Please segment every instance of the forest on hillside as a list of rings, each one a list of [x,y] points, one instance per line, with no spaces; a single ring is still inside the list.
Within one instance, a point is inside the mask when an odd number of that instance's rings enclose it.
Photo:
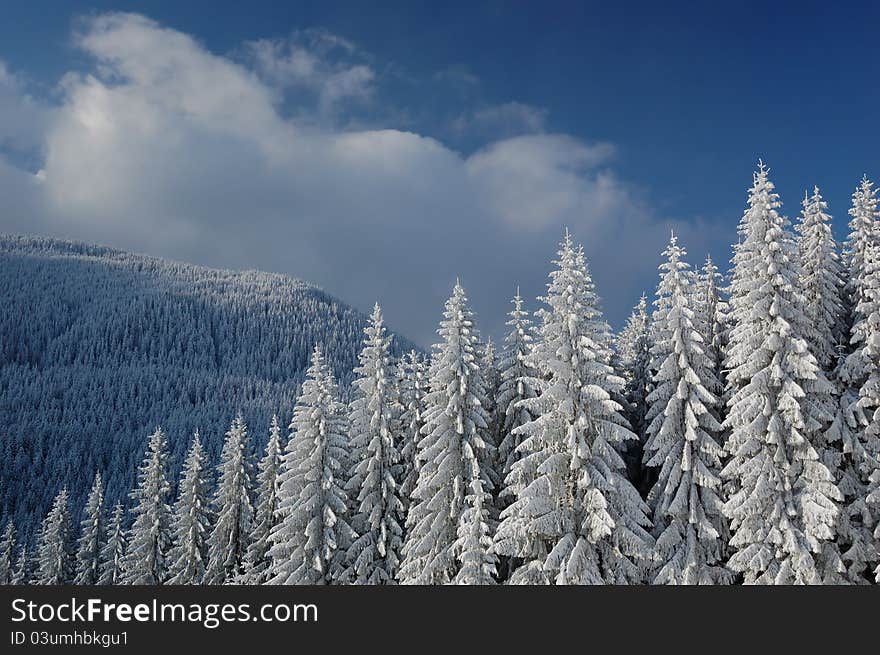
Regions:
[[[641,297],[622,332],[615,335],[606,321],[583,249],[566,232],[538,310],[530,315],[520,295],[514,297],[503,345],[482,338],[462,285],[452,288],[430,357],[395,349],[378,304],[363,329],[358,359],[348,378],[333,363],[335,345],[316,338],[290,421],[249,420],[227,405],[228,427],[216,467],[206,456],[202,434],[180,434],[179,424],[150,431],[130,494],[109,502],[101,469],[88,470],[84,508],[72,504],[68,485],[83,484],[83,468],[53,476],[54,498],[35,539],[21,538],[10,519],[0,540],[0,582],[48,584],[566,584],[870,584],[880,581],[880,210],[874,184],[865,177],[853,193],[848,236],[841,249],[833,237],[828,209],[817,187],[805,197],[795,226],[785,218],[767,168],[761,163],[754,175],[727,276],[709,259],[695,267],[674,233],[665,248],[654,299]],[[182,467],[172,470],[171,438],[187,445]],[[264,447],[254,448],[255,431],[269,433]]]

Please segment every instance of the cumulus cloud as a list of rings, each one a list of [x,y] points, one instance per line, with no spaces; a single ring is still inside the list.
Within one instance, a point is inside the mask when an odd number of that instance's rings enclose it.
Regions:
[[[608,144],[588,144],[569,136],[540,133],[501,139],[466,157],[434,139],[397,129],[344,130],[284,114],[278,102],[278,77],[286,75],[291,93],[302,83],[324,91],[344,68],[320,59],[321,48],[308,51],[315,61],[298,60],[292,46],[267,46],[270,59],[259,63],[212,54],[191,37],[134,14],[110,14],[91,19],[76,36],[76,44],[95,61],[91,71],[67,74],[60,84],[62,100],[50,110],[41,135],[44,157],[40,178],[0,161],[0,225],[3,229],[58,234],[211,265],[282,271],[306,279],[363,309],[380,300],[393,327],[428,345],[455,277],[465,283],[486,332],[498,335],[516,284],[532,298],[542,292],[555,246],[566,225],[584,243],[606,304],[616,321],[634,301],[644,279],[653,285],[655,265],[672,223],[658,220],[612,171],[614,148]],[[675,225],[685,242],[700,233],[687,223]],[[333,102],[341,102],[352,93],[336,91]]]
[[[479,137],[496,139],[525,134],[540,133],[545,131],[545,125],[548,114],[547,110],[518,102],[513,101],[496,105],[485,107],[460,115],[453,123],[453,130],[460,135],[474,135]]]

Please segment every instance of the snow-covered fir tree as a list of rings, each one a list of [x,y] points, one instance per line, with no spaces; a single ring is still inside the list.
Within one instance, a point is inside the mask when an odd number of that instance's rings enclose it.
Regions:
[[[851,341],[853,352],[849,354],[838,370],[838,378],[843,388],[837,424],[843,444],[843,456],[839,486],[845,498],[839,529],[842,554],[847,567],[848,580],[856,584],[868,582],[874,567],[880,563],[880,548],[874,534],[880,518],[867,502],[872,486],[871,478],[877,467],[877,458],[880,454],[880,327],[880,245],[870,242],[863,253],[863,278],[861,282],[861,300],[855,308]]]
[[[15,564],[16,532],[15,526],[11,520],[7,520],[6,526],[0,541],[0,585],[6,585],[11,584],[14,573]]]
[[[277,415],[273,415],[270,426],[269,437],[264,454],[258,465],[255,516],[255,527],[252,534],[252,540],[247,552],[245,581],[249,584],[262,584],[266,582],[271,564],[271,559],[268,554],[270,546],[269,536],[278,519],[278,510],[279,478],[283,448],[280,426]]]
[[[68,502],[68,492],[65,487],[56,496],[39,532],[37,544],[37,569],[34,579],[35,584],[48,585],[57,585],[71,583],[74,572],[74,555],[71,539],[71,529]]]
[[[423,414],[424,398],[428,391],[427,368],[423,355],[412,349],[402,357],[400,364],[402,369],[398,391],[398,400],[401,406],[398,421],[399,442],[402,461],[401,481],[399,497],[404,506],[403,517],[407,514],[413,492],[416,486],[421,465],[417,457],[418,447],[424,422]]]
[[[124,579],[124,563],[126,544],[126,533],[124,525],[125,517],[124,509],[121,503],[116,503],[108,525],[107,540],[101,552],[100,566],[99,585],[115,585],[122,584]]]
[[[172,546],[168,554],[168,584],[187,585],[199,584],[203,581],[208,555],[207,541],[210,528],[211,515],[209,506],[208,477],[206,455],[202,447],[200,433],[196,431],[183,465],[178,491],[178,497],[172,509],[170,528],[171,532]]]
[[[391,337],[387,336],[380,307],[376,303],[365,331],[366,336],[355,372],[354,393],[348,417],[352,466],[346,488],[351,504],[351,527],[358,536],[348,549],[345,558],[345,582],[352,584],[395,584],[402,542],[403,505],[399,497],[397,482],[399,476],[400,457],[394,432],[396,398],[393,391],[389,355]]]
[[[241,579],[245,571],[245,561],[254,519],[252,496],[253,489],[252,468],[249,456],[247,427],[240,413],[233,421],[226,435],[218,468],[219,472],[216,489],[212,504],[216,520],[207,542],[208,558],[204,579],[206,584],[221,584]]]
[[[106,534],[106,523],[104,511],[104,488],[100,472],[97,472],[84,509],[84,515],[81,523],[80,534],[76,556],[76,572],[74,584],[91,586],[97,584],[100,576],[100,559],[101,551],[105,544]]]
[[[866,273],[865,268],[865,254],[870,246],[880,244],[880,232],[877,225],[880,220],[880,199],[873,183],[864,175],[862,180],[852,195],[852,205],[848,212],[850,217],[848,238],[844,244],[844,264],[846,271],[845,299],[850,312],[854,312],[856,307],[862,300],[862,287]]]
[[[695,327],[703,339],[703,348],[713,367],[713,371],[720,384],[723,382],[723,355],[726,342],[728,304],[722,294],[722,277],[712,259],[708,254],[694,284],[691,310],[695,313],[694,322]],[[709,389],[717,395],[721,390],[720,386],[718,389]]]
[[[805,194],[800,221],[796,227],[798,234],[798,251],[800,266],[800,290],[806,302],[802,310],[807,331],[805,335],[810,350],[824,371],[829,372],[836,363],[845,328],[846,314],[842,296],[843,288],[842,268],[836,243],[831,231],[831,217],[827,212],[827,204],[821,196],[818,187],[814,187],[812,197]]]
[[[460,565],[453,582],[458,585],[494,585],[497,572],[497,558],[493,551],[493,543],[489,512],[482,503],[489,497],[477,475],[471,480],[471,488],[465,499],[465,508],[458,525],[457,538],[452,548]]]
[[[170,487],[167,477],[167,442],[165,432],[158,427],[149,437],[145,456],[138,470],[137,485],[130,495],[133,502],[132,514],[134,518],[129,534],[124,564],[125,583],[135,585],[159,585],[165,580],[167,572],[166,556],[170,545],[170,509],[167,503]]]
[[[484,407],[487,417],[487,427],[484,433],[484,440],[486,447],[481,455],[482,467],[491,482],[491,491],[495,492],[500,490],[502,482],[501,471],[498,449],[500,442],[501,418],[498,413],[498,407],[497,398],[501,381],[498,366],[498,359],[494,342],[489,338],[478,347],[478,362],[483,380],[484,394]],[[491,520],[497,520],[497,512],[493,502],[492,507],[484,508],[489,511]]]
[[[279,491],[279,511],[282,517],[270,534],[272,564],[269,580],[270,584],[332,584],[339,581],[344,571],[344,555],[355,536],[348,522],[348,498],[344,488],[346,470],[350,463],[344,405],[340,402],[338,387],[320,348],[316,345],[290,427],[291,433],[282,461]]]
[[[623,395],[625,403],[624,414],[637,438],[625,445],[624,459],[627,467],[628,477],[644,495],[653,483],[653,474],[645,469],[642,463],[647,424],[646,415],[648,406],[647,397],[653,388],[651,350],[653,343],[652,323],[647,308],[647,298],[643,292],[616,341],[615,367],[624,380]]]
[[[512,301],[513,309],[508,313],[509,319],[506,324],[509,328],[498,365],[500,380],[496,401],[496,412],[500,419],[499,463],[503,488],[501,492],[502,501],[511,502],[521,488],[521,481],[511,476],[514,464],[521,458],[520,445],[524,435],[517,429],[534,419],[524,402],[537,396],[534,380],[538,374],[529,361],[529,355],[535,341],[535,333],[528,313],[523,307],[523,299],[518,290]]]
[[[406,523],[407,532],[403,548],[404,559],[398,576],[406,584],[448,584],[457,578],[465,556],[471,563],[478,554],[459,548],[459,531],[467,509],[476,510],[467,516],[473,530],[480,530],[481,516],[491,502],[489,477],[482,468],[487,448],[485,437],[489,419],[484,408],[484,383],[478,361],[479,337],[474,324],[474,319],[462,286],[457,282],[447,303],[438,333],[442,341],[435,345],[430,371],[430,390],[425,398],[424,425],[417,455],[421,468]],[[484,539],[467,539],[468,546],[488,550]]]
[[[722,449],[715,438],[721,428],[712,411],[719,400],[710,390],[714,385],[714,365],[707,354],[703,340],[695,325],[695,313],[690,306],[690,272],[684,260],[685,252],[674,235],[664,253],[668,260],[660,267],[662,272],[657,294],[660,307],[654,318],[654,344],[652,352],[657,362],[654,389],[647,398],[649,405],[645,465],[659,469],[657,480],[648,497],[656,540],[656,559],[652,582],[656,584],[715,584],[730,582],[731,576],[722,563],[723,541],[728,535],[720,495],[720,460]]]
[[[33,573],[33,562],[27,544],[23,543],[19,550],[19,554],[12,572],[11,585],[23,585],[32,583]]]
[[[548,307],[537,312],[542,321],[539,338],[528,358],[542,380],[539,397],[521,402],[536,418],[517,429],[524,436],[521,459],[514,464],[511,474],[524,481],[514,503],[504,510],[495,543],[497,553],[521,559],[522,565],[513,572],[510,582],[572,584],[635,583],[643,581],[653,541],[645,529],[649,524],[646,505],[624,474],[624,464],[617,448],[634,437],[621,413],[622,407],[610,398],[624,383],[609,366],[611,340],[581,248],[577,250],[566,232],[544,301]]]
[[[801,335],[803,298],[797,293],[797,252],[793,240],[786,231],[787,221],[778,213],[779,200],[764,164],[759,164],[740,228],[741,240],[735,250],[730,306],[733,323],[726,356],[729,384],[732,388],[725,425],[731,431],[725,448],[731,457],[722,474],[732,482],[732,494],[723,507],[732,529],[730,569],[743,575],[745,582],[770,584],[817,583],[833,579],[840,564],[826,550],[834,538],[839,511],[835,501],[841,498],[832,473],[822,461],[816,444],[831,416],[823,399],[832,390]]]

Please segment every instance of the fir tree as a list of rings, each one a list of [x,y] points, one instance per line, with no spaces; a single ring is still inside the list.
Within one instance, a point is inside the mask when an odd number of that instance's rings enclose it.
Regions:
[[[211,518],[208,497],[208,485],[206,465],[206,456],[202,447],[199,432],[196,431],[183,465],[177,499],[172,509],[170,529],[173,543],[168,555],[168,584],[187,585],[199,584],[203,581],[208,557],[207,541]]]
[[[124,582],[124,563],[126,543],[126,534],[124,526],[125,515],[123,506],[118,502],[114,508],[109,524],[107,541],[101,552],[100,565],[99,585],[118,585]]]
[[[524,481],[514,503],[504,510],[495,543],[497,553],[522,559],[523,564],[513,572],[511,583],[589,584],[641,582],[653,542],[645,529],[650,523],[646,516],[647,507],[624,475],[624,463],[616,448],[634,436],[611,396],[621,388],[623,380],[614,374],[610,364],[611,341],[581,249],[576,249],[566,233],[543,303],[549,307],[537,313],[542,321],[539,338],[528,359],[540,375],[540,396],[521,402],[535,418],[516,430],[523,433],[522,458],[514,464],[511,474]]]
[[[12,573],[11,582],[12,585],[25,585],[31,583],[33,575],[33,561],[26,543],[22,543],[16,563]]]
[[[206,584],[220,584],[237,580],[244,575],[244,565],[254,519],[254,513],[251,496],[253,486],[251,464],[248,455],[248,442],[247,427],[240,413],[234,420],[226,436],[221,454],[216,492],[213,501],[213,509],[217,518],[207,542],[208,556],[204,580]]]
[[[353,465],[346,488],[348,495],[352,500],[351,527],[358,536],[347,550],[345,580],[352,584],[394,584],[402,541],[401,519],[403,510],[396,481],[399,471],[400,456],[392,433],[396,400],[392,392],[389,365],[390,337],[386,336],[380,306],[376,304],[365,331],[366,336],[359,360],[359,366],[355,368],[354,396],[349,413],[349,430]]]
[[[703,348],[712,366],[714,376],[718,381],[718,387],[709,390],[718,395],[723,389],[723,355],[726,342],[726,319],[728,306],[722,295],[722,277],[710,256],[707,256],[694,285],[694,292],[691,302],[691,310],[695,313],[694,326],[703,339]]]
[[[537,397],[534,380],[538,374],[529,362],[529,356],[535,340],[534,330],[527,311],[523,309],[523,300],[518,290],[512,301],[513,306],[506,324],[509,328],[499,365],[500,380],[497,398],[497,412],[501,423],[500,434],[499,459],[504,487],[501,493],[502,498],[512,500],[521,488],[521,481],[511,476],[514,464],[521,458],[520,446],[523,434],[517,429],[534,419],[524,402]]]
[[[412,494],[416,486],[421,465],[417,455],[421,432],[424,425],[423,411],[424,399],[428,389],[425,360],[422,355],[413,350],[404,355],[401,361],[403,369],[398,395],[401,408],[399,419],[400,446],[402,461],[402,480],[400,488],[399,497],[404,506],[403,517],[407,515]]]
[[[350,460],[346,435],[347,429],[343,406],[340,402],[338,388],[320,347],[316,346],[290,425],[291,434],[282,461],[279,492],[279,511],[282,517],[270,534],[272,565],[269,583],[274,584],[329,584],[338,582],[344,570],[343,556],[355,536],[348,523],[348,498],[344,489],[344,475]]]
[[[490,525],[489,513],[482,504],[488,496],[484,491],[479,476],[475,475],[472,479],[470,493],[465,497],[466,505],[458,525],[457,539],[453,545],[453,550],[460,567],[453,581],[456,585],[495,585],[494,577],[497,573],[497,559],[493,551],[493,543]]]
[[[66,487],[58,493],[54,500],[51,508],[42,524],[38,538],[37,553],[37,572],[34,580],[36,584],[47,585],[58,585],[70,583],[73,577],[74,557],[71,541],[71,530],[68,503],[68,493]]]
[[[270,534],[277,522],[279,476],[281,468],[281,460],[283,448],[281,441],[281,428],[276,414],[272,416],[270,434],[263,457],[258,465],[257,486],[257,504],[255,510],[255,527],[247,555],[246,579],[249,584],[263,584],[267,581],[271,564],[271,559],[268,554],[271,545],[269,539]]]
[[[863,301],[862,289],[866,274],[865,265],[865,253],[871,246],[880,245],[880,233],[878,233],[878,220],[880,220],[880,201],[877,190],[867,176],[863,176],[861,182],[852,195],[852,205],[848,213],[851,218],[849,225],[850,232],[844,246],[844,262],[847,269],[845,295],[849,311],[854,312],[859,303]]]
[[[818,187],[814,187],[813,195],[804,197],[801,219],[796,228],[799,234],[798,251],[801,272],[799,278],[801,291],[806,301],[803,311],[808,347],[824,371],[829,372],[836,363],[845,325],[845,311],[842,298],[843,279],[837,244],[833,238],[827,206],[820,193]]]
[[[780,204],[765,167],[761,163],[749,193],[749,205],[740,224],[741,243],[735,248],[731,298],[732,327],[726,360],[732,392],[725,426],[731,431],[725,448],[731,457],[722,474],[732,482],[732,494],[723,507],[734,533],[730,545],[734,552],[727,566],[744,576],[745,582],[770,584],[817,583],[831,578],[836,567],[825,548],[834,538],[840,495],[831,472],[821,460],[816,445],[817,435],[831,418],[821,400],[831,389],[799,332],[804,320],[799,314],[803,301],[797,290],[797,256],[794,243],[785,230],[787,222],[777,211]]]
[[[171,490],[167,478],[167,445],[165,433],[158,427],[149,438],[145,456],[138,471],[137,484],[131,495],[134,505],[132,511],[134,518],[128,539],[124,565],[125,583],[136,585],[157,585],[164,581],[167,572],[166,557],[170,542],[170,510],[166,500]]]
[[[406,584],[444,584],[452,582],[460,571],[464,553],[458,548],[460,528],[467,508],[477,512],[468,515],[469,524],[475,525],[491,502],[489,479],[482,468],[487,448],[485,437],[489,419],[484,408],[485,392],[477,351],[479,339],[463,287],[457,283],[445,305],[444,318],[438,331],[442,342],[436,345],[430,372],[430,391],[425,398],[425,420],[418,455],[421,467],[412,505],[406,521],[407,533],[403,548],[404,558],[398,577]],[[468,551],[469,562],[478,554]],[[475,541],[469,540],[468,545],[475,547]]]
[[[723,540],[727,535],[720,496],[720,458],[722,450],[715,438],[721,427],[712,412],[718,401],[709,389],[715,386],[713,363],[707,355],[702,337],[695,327],[695,314],[689,302],[691,276],[683,258],[685,253],[673,235],[664,254],[668,259],[661,267],[662,274],[658,292],[658,311],[654,318],[655,342],[652,352],[657,362],[657,371],[654,377],[655,387],[647,399],[649,404],[646,452],[646,466],[660,468],[657,480],[648,497],[657,541],[657,560],[653,583],[658,584],[713,584],[730,582],[730,575],[721,563]]]
[[[105,542],[106,530],[104,511],[104,487],[99,471],[95,476],[93,484],[85,506],[76,556],[76,576],[73,584],[93,586],[98,583],[100,572],[100,554]]]
[[[6,526],[0,541],[0,585],[6,585],[11,584],[14,573],[15,564],[14,559],[14,553],[16,546],[16,532],[14,524],[11,520],[7,520]]]

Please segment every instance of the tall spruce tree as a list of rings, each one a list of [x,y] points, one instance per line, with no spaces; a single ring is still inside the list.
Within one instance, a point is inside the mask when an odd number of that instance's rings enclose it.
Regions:
[[[447,303],[438,333],[442,341],[435,346],[430,372],[430,391],[425,398],[424,428],[418,455],[421,467],[406,525],[408,530],[403,548],[404,558],[398,575],[405,584],[446,584],[456,579],[464,560],[487,556],[488,527],[480,518],[491,502],[491,481],[483,468],[487,447],[485,437],[488,426],[488,417],[484,408],[485,392],[477,351],[479,338],[463,287],[457,282]],[[466,516],[472,531],[479,531],[483,536],[459,541],[459,531],[467,509],[475,510]],[[487,550],[482,555],[472,550],[462,550],[466,542],[467,547]]]
[[[208,556],[204,579],[206,584],[220,584],[240,580],[245,572],[245,561],[254,519],[252,496],[253,487],[252,468],[249,456],[247,427],[240,413],[233,421],[226,435],[221,455],[217,485],[212,503],[214,512],[217,518],[207,542]]]
[[[279,494],[279,511],[282,517],[270,534],[272,565],[269,580],[270,584],[333,584],[340,580],[344,571],[344,554],[356,536],[348,523],[348,498],[344,488],[346,470],[350,463],[344,405],[340,402],[338,388],[320,347],[315,347],[290,426],[291,434],[282,461]]]
[[[106,521],[104,511],[104,489],[100,472],[97,472],[84,509],[84,516],[82,520],[76,556],[76,573],[74,584],[92,586],[97,584],[100,576],[100,555],[106,539]]]
[[[727,565],[749,584],[812,584],[832,579],[837,565],[825,550],[834,538],[839,511],[835,502],[841,498],[831,471],[820,459],[817,436],[832,418],[823,400],[832,390],[801,335],[803,298],[797,291],[798,266],[795,244],[786,230],[787,220],[777,212],[780,204],[766,168],[761,162],[749,194],[748,206],[740,223],[740,242],[735,249],[731,297],[732,326],[726,359],[731,396],[725,425],[731,432],[725,448],[731,457],[722,474],[732,482],[732,492],[723,509],[734,533],[730,545],[734,552]]]
[[[851,218],[849,225],[850,232],[844,246],[844,263],[847,273],[844,297],[852,320],[852,315],[863,298],[862,289],[866,275],[865,264],[866,251],[871,247],[880,244],[880,231],[877,226],[880,219],[880,199],[873,183],[865,175],[852,195],[852,205],[848,213]]]
[[[722,276],[708,254],[697,277],[691,302],[691,309],[695,315],[693,324],[703,339],[703,348],[712,365],[715,376],[719,383],[719,388],[710,390],[717,395],[722,391],[723,381],[723,357],[726,333],[726,320],[728,305],[722,295]]]
[[[346,487],[352,505],[351,526],[358,536],[348,549],[345,558],[346,570],[343,578],[350,584],[395,584],[402,539],[403,508],[397,483],[400,473],[400,455],[393,430],[395,426],[396,399],[393,392],[389,355],[391,337],[386,335],[381,309],[376,303],[364,332],[366,336],[359,358],[359,366],[355,367],[354,396],[349,411],[350,444],[353,464]]]
[[[529,357],[536,338],[528,312],[523,309],[523,299],[517,289],[507,323],[509,330],[505,340],[499,364],[500,381],[497,397],[497,413],[500,418],[500,434],[499,457],[503,487],[500,495],[507,505],[521,488],[523,481],[511,476],[514,465],[521,457],[520,446],[524,435],[517,429],[534,419],[524,402],[537,397],[535,380],[537,373],[530,363]]]
[[[113,512],[108,525],[107,540],[101,552],[100,566],[99,585],[118,585],[123,583],[125,577],[124,573],[126,541],[126,533],[124,525],[125,517],[124,509],[121,503],[117,503],[114,507]]]
[[[497,553],[521,559],[522,565],[512,573],[511,583],[589,584],[642,582],[653,541],[645,529],[650,523],[645,504],[624,475],[624,463],[617,450],[623,442],[635,438],[621,413],[622,407],[611,399],[624,383],[609,366],[611,341],[581,249],[576,249],[566,232],[544,301],[547,307],[536,314],[542,319],[540,337],[528,357],[541,379],[540,396],[521,402],[536,418],[517,429],[524,436],[521,459],[514,464],[512,474],[525,481],[513,504],[503,511],[495,545]]]
[[[52,506],[43,522],[38,536],[37,549],[37,569],[34,582],[41,585],[54,585],[69,584],[72,580],[74,572],[74,555],[71,539],[71,530],[67,489],[63,488],[54,499]]]
[[[11,585],[14,574],[15,563],[14,559],[16,544],[16,530],[12,520],[7,520],[6,526],[0,541],[0,585]]]
[[[11,581],[11,585],[25,585],[32,583],[33,573],[33,561],[26,543],[22,543],[12,574]]]
[[[124,565],[125,583],[135,585],[161,585],[167,574],[166,556],[170,545],[170,509],[167,503],[170,487],[167,477],[167,443],[165,433],[158,427],[149,437],[145,457],[138,471],[136,488],[130,493],[133,503],[132,514],[134,518],[129,534]]]
[[[209,533],[211,516],[208,491],[208,476],[206,456],[201,444],[201,437],[196,430],[189,450],[184,461],[178,492],[178,497],[172,509],[170,529],[173,544],[168,555],[168,584],[187,585],[201,584],[204,578],[208,556],[207,538]]]
[[[831,218],[827,211],[827,203],[823,200],[818,187],[814,187],[812,197],[805,194],[800,221],[796,227],[798,234],[798,251],[800,266],[800,288],[806,303],[803,307],[805,335],[810,351],[816,358],[821,368],[827,373],[836,365],[845,327],[846,315],[842,296],[843,288],[842,268],[837,245],[831,232]]]
[[[271,565],[269,536],[278,519],[279,478],[283,448],[281,437],[281,428],[276,414],[272,416],[269,437],[264,454],[258,465],[257,486],[257,502],[255,510],[255,528],[252,535],[252,540],[248,549],[245,581],[251,585],[263,584],[267,581]]]
[[[428,391],[425,357],[413,350],[404,355],[401,360],[402,374],[398,391],[398,399],[401,406],[398,422],[400,438],[399,439],[402,462],[401,481],[399,497],[404,506],[403,517],[407,515],[413,492],[416,486],[421,465],[418,459],[418,446],[421,436],[421,430],[424,425],[423,409],[425,396]]]
[[[732,577],[722,563],[723,541],[728,535],[720,497],[720,460],[722,449],[715,438],[721,428],[712,411],[718,403],[717,397],[709,390],[715,386],[713,363],[708,355],[702,337],[695,327],[695,313],[690,306],[690,273],[684,260],[685,252],[673,235],[664,254],[668,259],[661,267],[661,279],[658,289],[658,310],[654,318],[655,343],[652,352],[657,362],[657,371],[654,376],[655,387],[647,399],[649,406],[645,465],[659,469],[657,480],[648,497],[653,519],[657,560],[651,582],[657,584],[709,584],[728,583]]]

